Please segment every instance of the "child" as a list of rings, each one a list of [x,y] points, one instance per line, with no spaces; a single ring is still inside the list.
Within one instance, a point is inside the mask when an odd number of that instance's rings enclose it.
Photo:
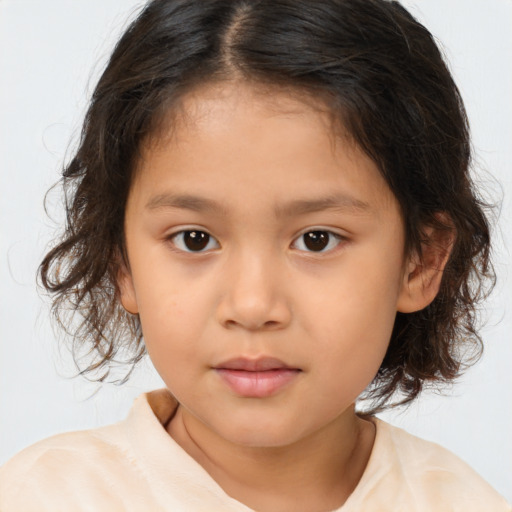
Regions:
[[[462,346],[479,345],[473,314],[490,273],[488,224],[469,178],[470,147],[465,114],[458,91],[428,31],[396,3],[385,0],[153,0],[121,38],[94,93],[78,150],[63,174],[69,198],[65,236],[40,265],[42,282],[54,294],[57,311],[75,311],[83,317],[75,335],[98,355],[88,370],[106,369],[118,350],[132,349],[134,362],[146,351],[168,388],[139,397],[126,421],[112,426],[54,437],[25,450],[0,469],[0,511],[58,510],[313,511],[512,510],[495,491],[454,455],[376,419],[372,414],[397,400],[412,402],[427,383],[451,381],[460,373]],[[370,402],[364,414],[355,414],[354,402],[363,396]]]

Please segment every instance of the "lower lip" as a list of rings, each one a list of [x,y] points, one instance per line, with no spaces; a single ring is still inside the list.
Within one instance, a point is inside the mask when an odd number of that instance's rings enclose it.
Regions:
[[[215,369],[219,375],[232,391],[238,395],[243,397],[262,398],[276,394],[296,378],[301,370],[283,368],[265,371],[251,371],[224,369]]]

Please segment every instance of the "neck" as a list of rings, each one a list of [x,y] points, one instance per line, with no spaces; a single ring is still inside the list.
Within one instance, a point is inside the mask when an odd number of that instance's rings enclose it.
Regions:
[[[341,506],[356,487],[368,462],[375,435],[375,429],[372,423],[358,417],[352,407],[322,429],[290,445],[274,447],[253,447],[234,444],[217,435],[179,406],[176,414],[168,426],[168,432],[183,449],[201,465],[229,496],[258,511],[303,511],[332,510]]]

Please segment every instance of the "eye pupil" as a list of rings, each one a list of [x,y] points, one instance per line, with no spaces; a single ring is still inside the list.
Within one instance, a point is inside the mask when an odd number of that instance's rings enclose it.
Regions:
[[[329,234],[324,231],[314,231],[303,234],[304,238],[304,242],[307,248],[312,251],[320,251],[324,249],[328,245],[329,241]]]
[[[191,251],[199,251],[205,248],[208,244],[210,237],[207,233],[200,231],[186,231],[183,236],[183,240],[187,248]]]

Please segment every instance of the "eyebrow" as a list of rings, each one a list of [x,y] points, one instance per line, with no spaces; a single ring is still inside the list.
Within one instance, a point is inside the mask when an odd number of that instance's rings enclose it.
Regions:
[[[275,209],[275,213],[277,217],[289,217],[328,210],[358,214],[365,213],[372,209],[369,204],[350,195],[346,194],[336,194],[328,196],[310,199],[300,199],[292,201],[284,205],[278,205]],[[153,197],[146,203],[146,208],[152,210],[164,208],[171,208],[191,210],[201,213],[213,214],[217,215],[222,214],[227,215],[227,210],[223,205],[213,200],[207,198],[186,194],[172,194],[164,193]]]
[[[371,209],[369,204],[350,195],[346,194],[337,194],[329,196],[311,199],[301,199],[292,201],[283,206],[276,207],[276,215],[286,217],[311,213],[328,210],[337,211],[341,213],[349,212],[358,214],[367,212]]]
[[[207,198],[185,194],[168,194],[164,193],[155,196],[150,199],[146,205],[146,208],[152,210],[163,208],[170,208],[185,209],[205,213],[217,214],[221,213],[225,213],[225,208],[219,203]]]

